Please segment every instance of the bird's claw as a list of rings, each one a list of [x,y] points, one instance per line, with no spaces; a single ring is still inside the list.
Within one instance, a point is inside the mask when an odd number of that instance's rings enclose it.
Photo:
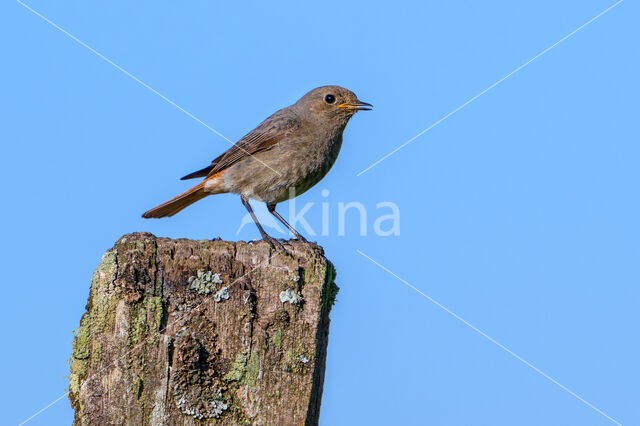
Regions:
[[[275,250],[280,249],[286,252],[286,250],[282,243],[276,239],[273,238],[267,235],[264,235],[263,238],[270,246],[271,248]]]

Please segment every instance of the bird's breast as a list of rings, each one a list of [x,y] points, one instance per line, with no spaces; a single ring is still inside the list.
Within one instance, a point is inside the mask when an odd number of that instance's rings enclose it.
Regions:
[[[307,147],[300,147],[303,149],[297,150],[296,156],[297,158],[296,164],[292,165],[293,173],[299,180],[296,184],[297,193],[302,193],[320,181],[329,171],[337,159],[342,145],[342,135],[340,134],[320,141]]]
[[[243,193],[249,197],[270,203],[278,203],[299,195],[305,192],[319,182],[329,171],[335,162],[339,154],[342,142],[342,132],[321,138],[308,136],[287,138],[266,151],[261,152],[243,161],[231,170],[227,179],[234,192]]]

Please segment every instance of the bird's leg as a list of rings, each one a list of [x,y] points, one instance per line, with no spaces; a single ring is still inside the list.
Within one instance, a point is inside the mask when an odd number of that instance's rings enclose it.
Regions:
[[[289,224],[285,221],[275,209],[276,208],[276,204],[267,204],[268,211],[273,215],[282,223],[294,234],[297,239],[303,241],[303,242],[307,242],[307,240],[301,235]]]
[[[254,213],[252,209],[248,199],[245,195],[241,194],[241,200],[243,204],[246,208],[250,214],[254,222],[257,226],[260,232],[263,239],[266,240],[273,249],[276,249],[276,245],[285,250],[281,243],[268,235],[264,230]]]

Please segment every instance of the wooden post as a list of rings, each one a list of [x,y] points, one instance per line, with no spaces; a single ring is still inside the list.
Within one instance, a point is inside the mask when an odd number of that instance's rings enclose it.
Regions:
[[[266,242],[255,243],[157,238],[147,232],[124,235],[104,256],[93,277],[88,303],[73,342],[69,393],[77,424],[187,425],[222,424],[317,424],[322,394],[329,326],[329,313],[338,289],[334,282],[334,268],[317,245],[295,241],[286,244],[288,253],[272,250]]]

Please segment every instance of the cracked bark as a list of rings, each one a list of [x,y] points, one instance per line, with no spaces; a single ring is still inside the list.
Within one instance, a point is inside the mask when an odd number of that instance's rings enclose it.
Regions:
[[[317,424],[323,385],[329,325],[329,312],[335,299],[334,268],[317,245],[293,241],[287,245],[290,255],[271,250],[267,243],[177,240],[158,238],[146,233],[124,235],[104,256],[93,277],[87,308],[75,333],[72,351],[69,393],[71,404],[75,411],[75,424],[179,424],[194,425],[217,424]]]

